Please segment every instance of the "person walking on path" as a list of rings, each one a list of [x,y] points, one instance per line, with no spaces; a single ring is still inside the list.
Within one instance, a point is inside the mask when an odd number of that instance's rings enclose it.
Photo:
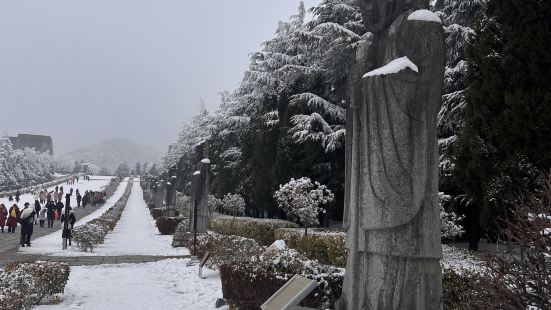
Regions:
[[[35,213],[34,209],[30,207],[30,203],[26,202],[23,209],[21,212],[19,221],[21,225],[21,232],[20,245],[23,247],[27,246],[30,247],[31,245],[30,241],[32,236],[33,232]]]
[[[19,203],[20,199],[20,192],[18,189],[15,194],[15,197],[16,203]]]
[[[17,226],[17,221],[19,214],[19,209],[17,205],[18,204],[13,204],[13,206],[9,209],[9,213],[6,225],[8,226],[8,233],[15,233],[15,230]]]
[[[53,202],[53,201],[49,200],[46,206],[47,212],[48,228],[53,228],[53,224],[55,219],[55,210],[56,208]]]
[[[78,191],[77,189],[76,195],[77,207],[81,207],[80,206],[82,200],[82,197]]]
[[[41,208],[41,209],[38,214],[39,223],[40,227],[42,227],[43,229],[45,221],[47,218],[48,209],[45,207]]]
[[[61,202],[61,198],[56,204],[56,206],[58,217],[55,219],[61,220],[61,214],[63,213],[61,213],[64,206],[65,205]]]
[[[41,209],[41,205],[39,201],[40,200],[35,200],[34,207],[35,214],[38,215],[38,213],[39,213]],[[38,216],[36,216],[35,219],[34,224],[37,225],[38,223]]]
[[[74,213],[74,211],[72,207],[69,207],[69,211],[68,222],[70,226],[70,229],[73,229],[74,225],[76,221],[76,217]],[[65,221],[65,211],[64,209],[61,218],[61,222]]]
[[[6,225],[6,221],[8,216],[8,211],[4,204],[0,204],[0,222],[1,232],[4,233],[4,226]]]

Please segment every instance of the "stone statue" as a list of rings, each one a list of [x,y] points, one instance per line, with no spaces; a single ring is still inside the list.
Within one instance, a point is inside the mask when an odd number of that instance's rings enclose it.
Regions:
[[[342,297],[337,303],[337,308],[350,310],[371,309],[442,309],[441,268],[438,261],[442,258],[438,199],[438,160],[436,126],[437,114],[440,108],[443,83],[445,50],[442,26],[438,16],[427,10],[430,0],[359,0],[365,26],[373,35],[363,42],[357,52],[357,62],[350,74],[350,105],[347,110],[346,183],[344,220],[347,231],[348,258]]]
[[[196,169],[192,176],[192,191],[191,196],[192,200],[191,225],[193,231],[197,233],[207,233],[208,217],[208,206],[210,163],[208,159],[208,143],[204,141],[195,146],[195,157]],[[196,215],[194,212],[196,210]]]

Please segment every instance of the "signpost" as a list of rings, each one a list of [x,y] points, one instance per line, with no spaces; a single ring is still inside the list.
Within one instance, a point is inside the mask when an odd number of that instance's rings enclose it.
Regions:
[[[67,249],[67,243],[70,232],[69,233],[68,223],[70,204],[70,202],[71,194],[67,193],[65,197],[66,199],[64,215],[63,229],[62,238],[63,238],[62,249],[65,250]]]
[[[210,257],[211,255],[211,253],[207,251],[199,264],[199,277],[200,279],[204,279],[207,277],[203,277],[202,274],[202,269],[203,267],[206,263]]]

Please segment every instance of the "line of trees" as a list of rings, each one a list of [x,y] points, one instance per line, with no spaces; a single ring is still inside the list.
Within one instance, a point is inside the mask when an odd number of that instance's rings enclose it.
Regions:
[[[18,149],[14,149],[13,145],[8,136],[5,135],[0,137],[0,188],[9,188],[13,189],[18,187],[41,183],[49,181],[53,179],[55,165],[53,158],[49,153],[40,153],[31,148]]]

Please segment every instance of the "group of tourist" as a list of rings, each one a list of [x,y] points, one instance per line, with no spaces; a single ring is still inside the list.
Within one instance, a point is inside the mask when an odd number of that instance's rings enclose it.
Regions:
[[[15,192],[16,202],[8,209],[4,204],[0,204],[0,225],[1,233],[4,233],[4,229],[7,225],[7,233],[14,234],[18,223],[21,225],[21,233],[20,244],[22,247],[31,246],[31,236],[33,233],[34,225],[38,225],[43,228],[47,221],[47,228],[53,228],[55,220],[58,220],[62,222],[67,220],[71,230],[72,230],[76,221],[76,217],[73,208],[69,206],[68,218],[65,220],[65,206],[61,199],[64,197],[64,191],[63,186],[56,186],[54,190],[50,191],[45,189],[35,194],[35,201],[33,207],[29,202],[25,202],[21,210],[18,205],[20,197],[19,191]],[[76,195],[77,207],[85,207],[89,204],[95,205],[105,202],[106,196],[106,192],[86,191],[82,196],[77,188],[75,192]],[[68,199],[73,195],[73,188],[70,188],[69,192],[65,194],[65,198]],[[13,202],[13,198],[10,194],[9,201]],[[78,177],[74,177],[77,183]]]

